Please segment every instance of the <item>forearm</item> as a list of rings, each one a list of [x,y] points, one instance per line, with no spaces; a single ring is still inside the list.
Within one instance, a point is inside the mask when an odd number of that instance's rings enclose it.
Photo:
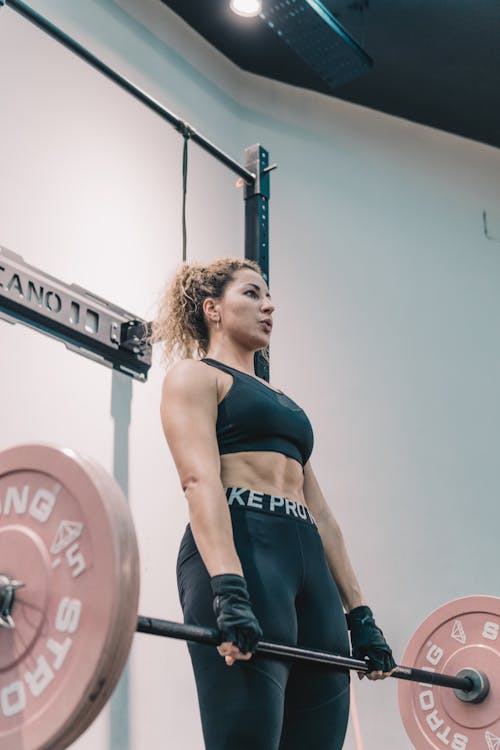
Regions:
[[[341,598],[346,611],[365,603],[361,588],[353,569],[341,530],[332,514],[326,510],[320,518],[316,518],[325,553],[330,570],[338,587]]]
[[[190,484],[184,491],[188,502],[191,529],[198,549],[210,576],[228,573],[243,575],[241,564],[234,543],[230,513],[220,480],[212,482],[198,482]]]
[[[304,466],[304,494],[307,504],[317,523],[329,567],[338,587],[344,607],[348,611],[359,605],[364,604],[364,600],[359,583],[356,577],[349,558],[341,530],[330,508],[325,499],[315,475],[310,462]]]

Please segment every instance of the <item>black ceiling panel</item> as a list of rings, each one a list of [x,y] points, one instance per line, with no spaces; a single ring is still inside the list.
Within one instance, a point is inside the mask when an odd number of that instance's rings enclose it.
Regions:
[[[465,0],[459,3],[448,0],[322,0],[324,5],[373,60],[373,68],[362,64],[343,85],[339,75],[327,80],[323,71],[295,51],[271,29],[264,18],[243,19],[230,12],[228,0],[162,0],[168,6],[211,43],[242,69],[286,83],[332,95],[342,99],[495,146],[500,148],[500,0]],[[289,5],[303,0],[290,0]]]

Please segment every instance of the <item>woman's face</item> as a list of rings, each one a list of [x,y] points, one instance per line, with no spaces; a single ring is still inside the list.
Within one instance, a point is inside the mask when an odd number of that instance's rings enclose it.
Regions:
[[[236,271],[232,280],[226,287],[223,297],[218,303],[220,319],[220,330],[232,335],[239,343],[251,349],[258,350],[268,346],[273,325],[272,318],[275,309],[266,283],[258,272],[246,268]]]

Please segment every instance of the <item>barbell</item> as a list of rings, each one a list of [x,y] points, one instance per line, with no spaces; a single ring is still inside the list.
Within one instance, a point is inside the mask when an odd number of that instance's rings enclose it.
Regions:
[[[221,643],[218,630],[138,615],[139,583],[139,555],[133,522],[123,493],[108,473],[95,461],[67,449],[44,445],[23,445],[0,452],[0,750],[63,750],[80,736],[101,711],[117,683],[125,665],[135,632],[214,645]],[[411,638],[403,656],[413,667],[398,666],[392,676],[402,681],[399,687],[399,702],[404,726],[416,749],[500,750],[500,677],[498,643],[500,627],[500,599],[493,596],[474,596],[458,599],[440,607],[423,622]],[[329,665],[334,668],[368,672],[366,662],[303,646],[274,643],[261,640],[256,654]]]

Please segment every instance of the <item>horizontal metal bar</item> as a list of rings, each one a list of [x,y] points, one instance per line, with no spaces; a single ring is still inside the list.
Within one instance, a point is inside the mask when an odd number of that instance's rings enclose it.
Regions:
[[[168,110],[157,101],[105,64],[68,35],[30,7],[20,0],[5,0],[5,5],[14,10],[69,49],[92,66],[176,128],[180,132],[185,135],[246,181],[252,184],[255,180],[255,175],[246,169],[193,128],[190,124],[184,121]]]
[[[139,615],[137,625],[136,631],[143,633],[176,639],[191,641],[208,645],[219,645],[221,642],[219,630],[215,629],[188,624],[184,624],[160,619],[147,617]]]
[[[64,342],[68,349],[144,382],[152,362],[152,347],[143,339],[149,324],[127,311],[75,284],[67,284],[25,262],[21,256],[0,246],[0,319],[13,323],[19,322]]]
[[[316,649],[287,645],[263,641],[259,641],[256,652],[278,656],[282,656],[303,661],[320,663],[343,669],[348,669],[363,673],[368,673],[367,663],[362,660],[346,657]],[[137,632],[200,643],[208,645],[219,645],[221,641],[220,633],[216,629],[146,617],[139,615],[137,626]],[[457,689],[468,692],[473,689],[473,682],[467,677],[462,678],[420,670],[402,666],[398,666],[392,677],[407,680]]]
[[[399,679],[412,681],[427,684],[451,688],[468,692],[474,688],[471,678],[465,677],[460,677],[413,668],[402,666],[398,666],[396,671],[392,676]]]

